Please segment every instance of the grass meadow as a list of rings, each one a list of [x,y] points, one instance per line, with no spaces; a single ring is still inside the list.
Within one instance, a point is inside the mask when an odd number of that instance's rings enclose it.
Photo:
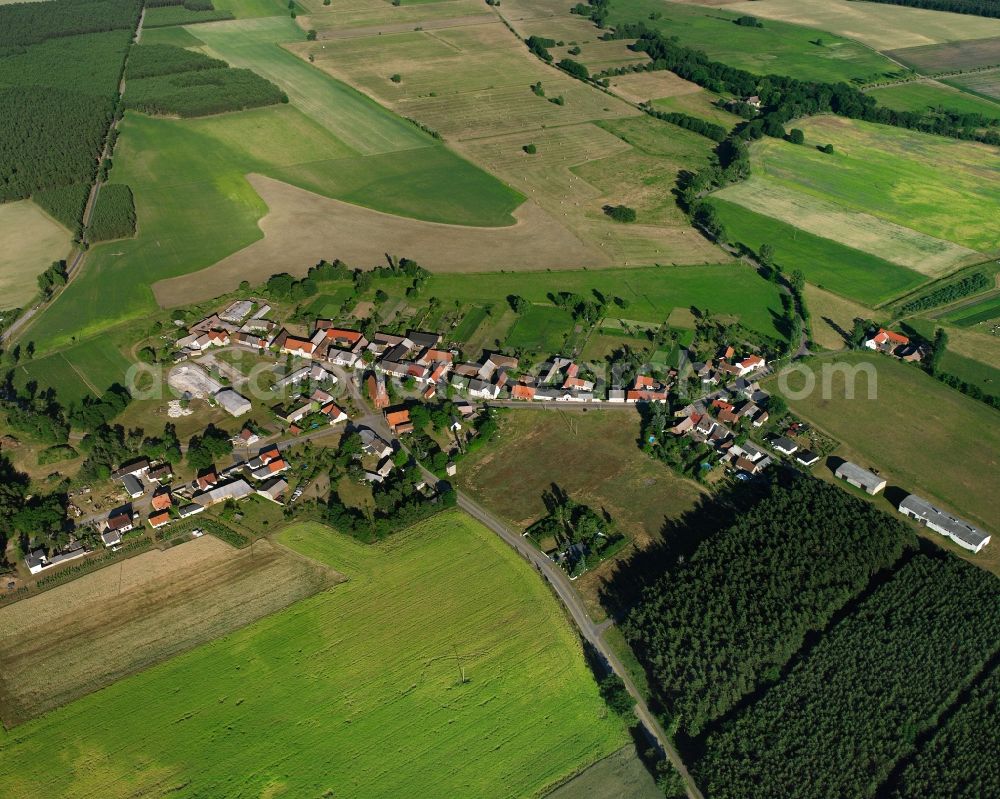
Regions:
[[[745,325],[766,335],[779,337],[774,321],[782,314],[778,289],[746,266],[731,264],[714,266],[665,267],[548,272],[459,274],[429,278],[426,290],[427,296],[436,296],[445,303],[456,301],[476,305],[494,304],[506,306],[506,296],[519,295],[533,303],[546,304],[550,293],[569,292],[589,297],[594,290],[609,300],[618,297],[628,302],[628,307],[617,311],[615,305],[610,306],[609,314],[640,322],[663,324],[674,308],[688,309],[692,307],[736,318]]]
[[[505,344],[510,347],[538,353],[555,353],[562,349],[565,336],[573,329],[574,323],[569,312],[564,309],[547,305],[530,305],[524,313],[520,315],[507,335]]]
[[[991,253],[1000,250],[1000,220],[994,210],[1000,198],[1000,161],[996,147],[830,116],[820,116],[797,123],[807,136],[805,147],[770,138],[754,145],[751,154],[755,171],[773,183],[861,213],[867,213],[900,226],[980,252]],[[835,151],[831,156],[818,151],[814,145],[833,144]],[[839,230],[830,230],[830,237],[843,240]]]
[[[921,112],[940,107],[964,113],[978,113],[987,117],[1000,118],[1000,103],[965,92],[937,82],[932,81],[907,83],[885,88],[872,90],[869,94],[877,99],[880,104],[899,111]],[[968,76],[969,80],[979,76]]]
[[[716,196],[709,201],[717,210],[731,240],[758,252],[762,244],[768,243],[775,248],[775,261],[789,273],[800,269],[808,282],[855,300],[871,305],[883,303],[918,286],[927,278],[916,272],[860,250],[845,245],[831,238],[822,238],[795,227],[788,223],[750,210]]]
[[[99,395],[115,383],[124,384],[130,362],[112,341],[105,337],[85,341],[50,354],[27,361],[22,360],[15,372],[15,385],[23,386],[33,381],[41,387],[53,387],[57,389],[59,401],[65,405],[79,401],[88,394]]]
[[[312,522],[291,526],[278,541],[346,575],[348,581],[232,634],[177,657],[0,736],[0,776],[9,794],[70,799],[75,797],[212,796],[303,796],[372,797],[485,795],[511,797],[535,795],[626,744],[624,725],[604,707],[575,635],[545,584],[496,536],[458,512],[449,511],[375,546],[365,546]],[[45,770],[31,766],[44,756]]]
[[[664,2],[660,0],[617,0],[611,6],[610,23],[642,21],[669,36],[677,36],[681,44],[705,51],[713,59],[759,74],[783,74],[806,80],[829,81],[866,81],[899,72],[899,67],[875,51],[857,42],[826,31],[779,21],[768,21],[760,28],[738,26],[732,21],[744,14],[756,13],[756,6],[736,9],[706,8],[695,5]],[[660,18],[650,21],[649,15],[657,12]]]
[[[1000,296],[992,295],[970,303],[966,303],[949,311],[940,318],[945,321],[949,322],[959,327],[969,328],[1000,320]]]
[[[71,233],[29,200],[0,204],[0,238],[4,243],[0,256],[0,310],[22,307],[31,301],[39,292],[37,276],[50,266],[52,262],[67,257],[71,246]]]
[[[836,362],[851,366],[870,363],[877,373],[877,398],[869,401],[865,375],[858,377],[854,399],[846,398],[844,373],[833,373],[828,397],[824,398],[819,373],[815,390],[803,400],[788,396],[792,410],[845,444],[834,452],[867,468],[876,467],[891,485],[937,500],[960,515],[989,529],[995,528],[1000,509],[1000,413],[936,381],[918,368],[888,357],[853,353],[838,355]],[[786,385],[793,391],[803,388],[802,375],[791,374]],[[819,370],[824,362],[815,359],[807,364]],[[774,391],[776,380],[768,385]]]

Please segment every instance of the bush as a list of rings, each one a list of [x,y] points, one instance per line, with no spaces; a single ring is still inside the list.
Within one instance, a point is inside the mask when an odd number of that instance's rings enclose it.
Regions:
[[[788,135],[788,142],[799,145],[803,144],[805,139],[803,131],[799,129],[792,129]]]
[[[559,61],[557,66],[572,76],[582,80],[589,80],[590,76],[589,71],[585,65],[572,59],[566,58]]]
[[[38,457],[38,465],[45,465],[76,458],[79,454],[72,446],[66,444],[51,446],[39,452]]]
[[[397,83],[397,84],[401,82],[401,75],[398,73],[396,73],[392,75],[391,74],[390,79],[393,83]]]
[[[531,143],[523,146],[523,151],[528,154],[537,154],[537,148],[535,144]]]
[[[606,207],[605,213],[612,219],[621,223],[631,223],[636,221],[637,215],[634,209],[624,205]]]
[[[129,186],[122,184],[106,184],[101,187],[88,231],[89,241],[103,241],[134,236],[136,228],[136,216],[133,196]]]

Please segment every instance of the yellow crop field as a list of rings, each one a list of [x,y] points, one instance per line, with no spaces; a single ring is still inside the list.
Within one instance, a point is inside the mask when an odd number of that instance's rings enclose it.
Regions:
[[[52,262],[66,257],[70,249],[71,235],[63,226],[57,223],[30,200],[0,204],[0,241],[4,242],[0,256],[0,310],[20,307],[31,300],[38,292],[37,275],[50,266]]]

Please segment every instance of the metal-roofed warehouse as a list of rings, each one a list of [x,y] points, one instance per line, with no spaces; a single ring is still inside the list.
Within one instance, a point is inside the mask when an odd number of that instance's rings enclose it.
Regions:
[[[902,514],[922,522],[926,527],[950,538],[958,545],[977,553],[990,542],[990,535],[966,522],[940,509],[914,494],[910,494],[899,504],[899,510]]]
[[[835,476],[865,491],[872,496],[885,489],[886,482],[883,478],[850,462],[846,461],[836,469]]]

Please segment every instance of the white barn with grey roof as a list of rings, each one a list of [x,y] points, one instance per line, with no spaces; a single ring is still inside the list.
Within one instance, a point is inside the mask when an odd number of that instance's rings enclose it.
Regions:
[[[910,494],[899,504],[899,511],[904,515],[917,520],[928,528],[948,537],[957,544],[978,554],[990,541],[990,535],[961,519],[948,513],[916,495]]]
[[[863,490],[870,495],[875,495],[884,489],[887,481],[872,472],[846,460],[835,470],[835,476]]]

